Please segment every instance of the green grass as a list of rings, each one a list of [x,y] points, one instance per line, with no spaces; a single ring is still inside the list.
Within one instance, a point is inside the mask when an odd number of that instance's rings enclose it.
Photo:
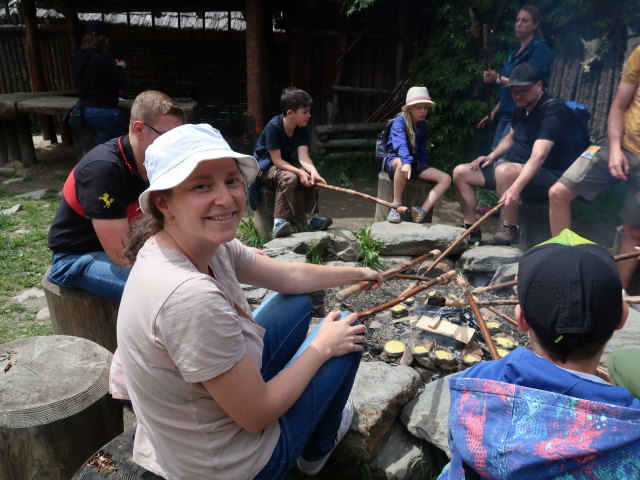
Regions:
[[[319,243],[314,243],[310,248],[306,255],[307,261],[312,264],[321,265],[324,263],[321,253],[319,249]]]
[[[253,218],[249,216],[242,219],[241,223],[239,225],[237,233],[237,238],[244,244],[251,247],[262,249],[265,243],[269,242],[269,239],[260,235],[254,222]]]
[[[369,267],[378,270],[384,270],[384,266],[380,257],[380,251],[385,246],[384,242],[374,239],[371,235],[371,230],[367,227],[361,227],[354,235],[358,242],[361,250],[360,255],[358,258],[358,262],[364,267]]]
[[[56,191],[49,191],[42,200],[17,199],[5,191],[0,190],[0,210],[8,209],[19,203],[23,207],[16,213],[9,215],[0,215],[0,285],[0,343],[28,336],[52,334],[51,325],[35,321],[36,311],[11,302],[11,297],[26,289],[39,286],[43,276],[51,261],[51,253],[47,246],[47,233],[56,211],[59,201]]]

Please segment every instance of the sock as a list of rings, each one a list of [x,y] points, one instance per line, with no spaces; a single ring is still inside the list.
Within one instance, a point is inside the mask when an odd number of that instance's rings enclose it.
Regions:
[[[279,218],[274,218],[274,227],[275,227],[282,223],[286,222],[286,220]]]

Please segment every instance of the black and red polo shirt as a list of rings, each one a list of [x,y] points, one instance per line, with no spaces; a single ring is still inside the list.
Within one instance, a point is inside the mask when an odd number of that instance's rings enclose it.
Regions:
[[[138,209],[138,197],[148,186],[148,182],[141,177],[136,165],[128,136],[122,136],[97,146],[85,155],[70,173],[65,183],[61,202],[48,235],[48,246],[55,253],[71,253],[78,254],[103,250],[92,224],[92,219],[113,219],[128,218],[130,222],[140,213]]]

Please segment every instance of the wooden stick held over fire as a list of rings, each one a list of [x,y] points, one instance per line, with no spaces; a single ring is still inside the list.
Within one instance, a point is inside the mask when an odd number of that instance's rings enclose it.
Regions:
[[[475,294],[483,293],[499,289],[513,286],[517,285],[517,280],[515,279],[510,281],[494,284],[482,287],[477,287],[472,290],[472,293]]]
[[[457,274],[455,270],[453,270],[443,274],[424,284],[419,285],[408,291],[403,292],[401,295],[394,299],[366,310],[357,313],[358,319],[361,319],[380,312],[392,307],[400,303],[406,299],[436,284],[446,284]]]
[[[440,255],[440,250],[435,249],[424,254],[412,260],[395,266],[381,273],[382,278],[386,280],[395,274],[403,271],[423,261]],[[336,299],[340,301],[360,293],[370,287],[374,283],[370,281],[362,281],[340,291],[336,294]]]
[[[613,255],[613,260],[617,262],[639,257],[640,255],[640,251],[634,251],[636,252],[631,252],[614,256]]]
[[[470,290],[470,286],[464,277],[458,274],[456,277],[456,283],[465,290],[465,296],[477,322],[484,340],[489,350],[492,359],[496,360],[500,358],[487,326],[479,310],[476,300]]]
[[[443,259],[465,239],[468,235],[502,207],[505,203],[503,201],[499,201],[493,208],[488,211],[477,221],[457,238],[427,269],[424,273],[425,276]]]
[[[390,208],[394,208],[393,203],[380,199],[376,197],[353,190],[320,183],[316,183],[315,186],[321,188],[357,196],[374,202]],[[405,206],[401,206],[396,208],[397,211],[402,214],[406,213],[410,210]]]

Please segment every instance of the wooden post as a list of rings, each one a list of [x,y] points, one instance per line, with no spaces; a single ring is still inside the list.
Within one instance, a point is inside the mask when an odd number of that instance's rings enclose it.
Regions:
[[[68,480],[95,450],[123,431],[122,407],[108,395],[108,381],[112,354],[93,342],[77,337],[52,335],[19,339],[0,346],[0,366],[4,371],[0,373],[0,456],[0,479],[28,479]]]
[[[262,20],[263,10],[263,0],[246,0],[245,5],[246,33],[247,89],[247,104],[248,114],[255,122],[255,127],[256,133],[260,133],[264,127],[264,99],[263,95],[264,73],[263,24]]]
[[[37,22],[35,0],[22,0],[20,3],[22,16],[25,24],[25,44],[31,78],[32,90],[35,92],[46,91],[47,87],[44,75],[43,63],[41,55],[41,46]],[[56,137],[55,129],[53,129],[53,124],[47,116],[43,115],[38,115],[38,120],[41,126],[43,138],[48,141]]]
[[[47,271],[42,281],[49,310],[54,334],[72,335],[84,338],[95,342],[113,353],[117,346],[117,338],[116,325],[118,308],[119,304],[92,294],[83,290],[64,288],[50,282],[47,278],[49,271]]]

